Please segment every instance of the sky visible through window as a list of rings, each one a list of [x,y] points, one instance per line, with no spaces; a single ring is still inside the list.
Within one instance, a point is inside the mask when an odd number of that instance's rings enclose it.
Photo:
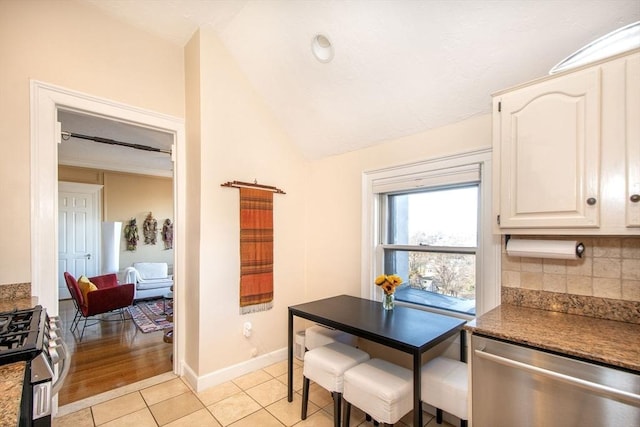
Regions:
[[[412,240],[417,236],[439,236],[437,241],[410,241],[411,244],[429,244],[439,246],[455,245],[460,246],[476,246],[477,242],[478,186],[466,187],[410,194],[408,200],[408,237]]]

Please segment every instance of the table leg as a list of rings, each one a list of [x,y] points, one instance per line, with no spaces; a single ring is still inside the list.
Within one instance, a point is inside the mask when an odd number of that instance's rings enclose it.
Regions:
[[[288,402],[292,402],[293,398],[293,315],[291,311],[289,311],[288,316]]]
[[[460,334],[460,361],[467,363],[466,339],[466,333],[464,329],[461,329]]]
[[[421,355],[419,351],[416,351],[413,356],[413,371],[414,393],[413,393],[414,403],[413,426],[422,426],[421,394]]]

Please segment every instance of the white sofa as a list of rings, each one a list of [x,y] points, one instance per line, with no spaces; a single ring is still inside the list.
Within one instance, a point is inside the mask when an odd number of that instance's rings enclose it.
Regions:
[[[162,296],[170,292],[173,284],[173,276],[168,274],[168,267],[167,263],[149,262],[138,262],[129,267],[124,270],[124,283],[133,283],[135,291],[134,296],[134,300],[156,297]]]

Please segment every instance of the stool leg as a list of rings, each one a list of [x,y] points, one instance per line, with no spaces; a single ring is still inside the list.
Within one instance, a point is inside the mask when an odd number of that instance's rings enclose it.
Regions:
[[[351,420],[351,403],[347,402],[346,400],[342,399],[344,402],[344,409],[342,412],[342,425],[345,427],[349,427],[349,423]]]
[[[343,422],[342,421],[343,427],[349,427],[350,425],[350,419],[351,405],[352,404],[345,400],[344,401]]]
[[[309,394],[309,385],[310,381],[307,377],[303,377],[303,385],[302,406],[301,419],[304,420],[307,418],[307,413]]]
[[[441,409],[437,408],[436,409],[436,420],[437,424],[442,424],[443,416],[443,412]]]
[[[460,426],[463,427],[467,427],[468,425],[468,424],[467,420],[461,420],[460,422]]]
[[[343,393],[334,392],[332,393],[334,404],[334,427],[340,427],[341,412],[342,394]]]

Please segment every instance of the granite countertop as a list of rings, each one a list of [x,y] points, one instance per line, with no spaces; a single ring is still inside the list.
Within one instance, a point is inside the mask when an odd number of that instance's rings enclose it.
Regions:
[[[37,298],[31,297],[24,297],[26,298],[21,298],[4,300],[0,300],[0,312],[4,312],[11,311],[17,309],[25,309],[33,307],[37,305]]]
[[[18,362],[7,365],[0,366],[0,426],[14,426],[18,424],[19,411],[22,391],[22,387],[26,362]]]
[[[630,370],[640,372],[640,324],[622,322],[512,305],[503,304],[467,324],[465,329],[475,334],[480,334],[551,351]]]

